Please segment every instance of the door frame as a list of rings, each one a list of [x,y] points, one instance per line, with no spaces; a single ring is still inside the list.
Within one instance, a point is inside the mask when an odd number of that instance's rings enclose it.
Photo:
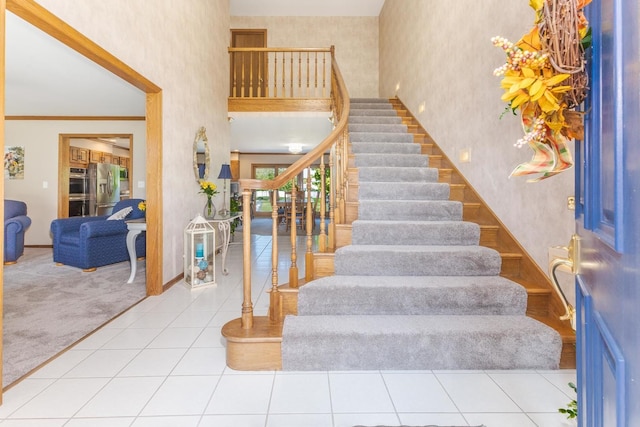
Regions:
[[[5,117],[5,19],[6,11],[10,11],[27,22],[49,35],[146,93],[146,183],[156,183],[147,187],[147,228],[146,237],[149,242],[146,257],[146,292],[148,296],[161,294],[163,290],[161,265],[163,256],[162,189],[162,89],[44,8],[32,0],[0,0],[1,29],[0,36],[0,65],[1,69],[0,82],[0,139],[4,145]],[[3,274],[0,274],[0,360],[2,355]],[[0,184],[0,196],[4,197],[4,180]],[[4,238],[4,231],[0,231],[0,238]],[[2,366],[0,362],[0,379],[2,375]],[[0,390],[0,405],[3,397]],[[4,272],[0,264],[0,273]]]
[[[263,46],[259,46],[266,49],[267,45],[267,29],[230,29],[230,42],[229,46],[232,48],[237,47],[235,44],[235,35],[250,35],[263,34]],[[268,86],[266,78],[267,77],[268,61],[266,53],[263,57],[263,65],[261,68],[261,75],[259,76],[261,79],[261,97],[267,96]],[[233,96],[233,90],[235,66],[235,55],[231,55],[230,62],[229,96]],[[242,93],[240,97],[245,97]]]

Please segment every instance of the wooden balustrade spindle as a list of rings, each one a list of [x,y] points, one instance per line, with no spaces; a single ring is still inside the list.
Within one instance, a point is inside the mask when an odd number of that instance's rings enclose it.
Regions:
[[[269,68],[268,57],[268,53],[265,53],[263,59],[263,65],[265,69],[264,72],[265,72],[264,79],[265,96],[267,97],[271,96],[269,94],[270,89],[269,88],[269,80],[270,82],[269,75],[270,77]]]
[[[282,90],[282,97],[286,97],[286,53],[283,53],[282,64],[282,76],[281,80]]]
[[[331,173],[330,178],[329,205],[330,206],[329,213],[328,247],[331,250],[335,249],[335,187],[335,173],[334,173],[336,165],[335,159],[335,155],[336,149],[335,150],[335,143],[331,150],[331,153],[329,159],[329,165]]]
[[[249,96],[251,99],[254,95],[254,85],[253,78],[254,80],[253,60],[254,56],[253,53],[249,53],[249,67],[248,71],[249,77]]]
[[[298,54],[298,88],[297,93],[299,94],[303,92],[302,87],[302,54],[300,51]]]
[[[307,52],[307,95],[307,99],[309,96],[309,52]]]
[[[346,223],[346,197],[348,193],[348,176],[347,172],[348,168],[349,151],[348,136],[348,131],[343,131],[341,139],[342,143],[341,146],[342,150],[343,166],[341,170],[341,186],[342,202],[341,211],[343,216],[342,219],[342,224]]]
[[[274,97],[278,97],[278,88],[277,84],[278,80],[278,53],[274,51],[274,80],[273,78],[274,86]]]
[[[276,321],[281,319],[283,314],[282,311],[282,307],[280,295],[278,288],[278,221],[277,223],[278,215],[278,209],[277,202],[278,190],[272,190],[272,240],[272,286],[270,294],[270,306],[269,313],[271,321]]]
[[[262,62],[262,52],[258,52],[257,62],[256,67],[256,73],[257,71],[256,78],[256,96],[258,96],[258,98],[262,97],[262,66],[261,68]]]
[[[312,236],[314,216],[313,208],[311,199],[312,195],[311,182],[311,175],[312,169],[309,167],[307,175],[307,188],[306,195],[307,199],[306,210],[306,233],[307,237],[306,242],[305,265],[305,282],[308,283],[313,279],[313,269]]]
[[[322,72],[322,98],[326,97],[326,53],[323,52]]]
[[[319,199],[320,207],[320,222],[319,239],[318,244],[320,252],[327,252],[327,240],[325,219],[326,211],[326,176],[324,155],[322,155],[320,159],[320,201]]]
[[[242,97],[243,97],[247,96],[246,91],[245,71],[246,63],[246,53],[241,56],[242,57],[241,70],[241,81],[240,86]]]
[[[291,52],[290,57],[290,74],[289,78],[290,82],[289,83],[290,96],[292,99],[295,95],[294,94],[294,54],[295,53]]]
[[[237,56],[236,52],[230,52],[231,59],[231,63],[235,65],[231,68],[231,77],[232,83],[231,96],[233,97],[237,97],[237,67],[235,66],[237,58]]]
[[[314,77],[314,92],[313,90],[314,97],[318,97],[318,73],[319,75],[318,68],[318,54],[316,51],[314,54],[314,59],[315,65],[314,63],[315,68]]]
[[[298,278],[297,255],[297,249],[296,245],[297,235],[297,227],[296,220],[297,222],[296,203],[296,188],[294,183],[291,192],[291,219],[290,217],[291,225],[291,232],[290,236],[291,246],[291,265],[289,271],[289,286],[292,288],[298,288]]]

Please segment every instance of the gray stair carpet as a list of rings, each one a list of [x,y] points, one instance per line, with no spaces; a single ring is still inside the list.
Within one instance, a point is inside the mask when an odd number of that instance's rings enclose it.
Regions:
[[[551,328],[526,316],[527,292],[521,285],[500,276],[501,258],[497,251],[479,245],[480,229],[477,224],[462,220],[462,203],[449,200],[449,184],[438,182],[438,169],[428,167],[428,156],[423,154],[389,102],[384,99],[352,99],[349,125],[351,148],[358,174],[358,219],[352,223],[352,244],[335,250],[335,275],[314,280],[299,288],[297,316],[286,316],[283,327],[282,364],[284,370],[386,370],[467,369],[558,369],[562,344],[559,334]]]

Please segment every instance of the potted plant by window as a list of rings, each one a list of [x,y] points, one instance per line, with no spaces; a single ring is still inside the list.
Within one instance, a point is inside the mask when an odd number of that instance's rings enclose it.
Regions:
[[[234,197],[230,197],[230,211],[233,213],[240,212],[240,206],[238,198]],[[230,224],[230,241],[234,241],[234,234],[235,230],[239,224],[240,221],[239,218],[235,218]]]

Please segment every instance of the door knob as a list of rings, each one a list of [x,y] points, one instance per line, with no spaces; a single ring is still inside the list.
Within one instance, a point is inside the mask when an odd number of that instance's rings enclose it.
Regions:
[[[549,264],[549,269],[554,289],[560,298],[565,308],[565,314],[560,316],[560,320],[569,320],[573,329],[576,330],[576,311],[573,305],[568,300],[559,283],[556,275],[556,271],[561,268],[575,275],[578,274],[579,264],[579,245],[580,239],[578,235],[574,234],[571,238],[569,245],[567,247],[563,247],[567,252],[567,258],[561,257],[554,257]]]

